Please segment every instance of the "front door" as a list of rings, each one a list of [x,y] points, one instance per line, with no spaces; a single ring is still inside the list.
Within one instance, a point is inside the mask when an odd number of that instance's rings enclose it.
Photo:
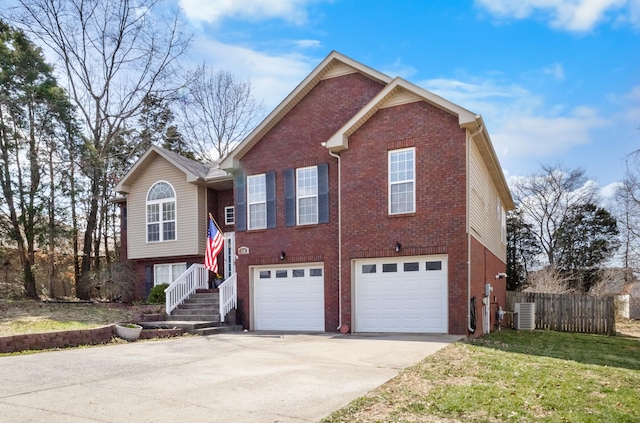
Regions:
[[[236,273],[236,269],[235,265],[236,259],[235,236],[235,232],[226,232],[225,235],[224,258],[224,276],[225,280],[231,276]]]

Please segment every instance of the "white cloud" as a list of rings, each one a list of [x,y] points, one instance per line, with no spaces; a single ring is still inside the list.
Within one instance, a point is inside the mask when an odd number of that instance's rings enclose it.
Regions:
[[[503,19],[525,19],[531,17],[541,17],[549,22],[553,28],[574,32],[588,32],[603,21],[608,20],[630,23],[634,25],[640,24],[640,2],[635,0],[508,0],[475,0],[476,4],[498,18]]]
[[[402,78],[407,79],[414,75],[416,73],[416,69],[409,65],[402,63],[401,59],[398,58],[395,62],[382,68],[381,71],[383,73],[394,77],[397,76]]]
[[[622,184],[621,182],[614,182],[600,188],[599,191],[599,195],[601,199],[603,204],[607,204],[613,201],[615,196],[616,192],[621,188]]]
[[[543,74],[547,75],[551,75],[557,80],[561,81],[565,79],[565,75],[563,65],[557,63],[545,68],[542,70]]]
[[[311,71],[321,60],[296,53],[277,54],[258,51],[247,47],[226,44],[213,40],[198,39],[194,46],[198,55],[205,59],[207,63],[215,68],[226,70],[241,78],[250,80],[254,88],[254,92],[258,98],[264,101],[267,113],[277,106]]]
[[[488,127],[495,149],[502,157],[517,158],[552,158],[577,145],[590,143],[592,130],[607,125],[607,120],[601,117],[598,110],[590,107],[580,106],[568,109],[562,104],[548,105],[543,98],[518,85],[501,85],[490,79],[476,81],[469,83],[456,80],[435,79],[424,81],[419,85],[473,112],[482,114]]]
[[[224,18],[239,18],[254,21],[273,19],[281,19],[299,25],[304,24],[307,20],[307,13],[306,6],[319,0],[206,0],[180,0],[179,2],[189,20],[214,23],[219,21]]]
[[[303,48],[316,48],[321,47],[321,42],[318,40],[298,40],[294,42],[298,47]]]

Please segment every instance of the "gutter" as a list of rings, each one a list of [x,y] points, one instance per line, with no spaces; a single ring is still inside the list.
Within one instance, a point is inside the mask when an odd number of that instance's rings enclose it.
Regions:
[[[337,159],[338,169],[338,264],[339,272],[338,276],[339,290],[339,324],[337,330],[340,330],[343,324],[342,297],[342,232],[341,209],[341,156],[329,150],[329,154]]]
[[[467,267],[467,306],[468,310],[467,321],[467,328],[469,333],[473,334],[476,330],[471,327],[471,247],[471,239],[470,216],[470,147],[474,137],[483,131],[483,126],[480,124],[476,132],[468,136],[466,150],[466,187],[467,203],[465,209],[466,209],[467,243],[467,252],[468,256]]]

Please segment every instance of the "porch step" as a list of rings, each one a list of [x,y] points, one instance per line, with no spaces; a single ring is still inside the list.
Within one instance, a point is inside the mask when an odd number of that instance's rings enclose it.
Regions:
[[[142,322],[141,325],[145,328],[158,328],[165,329],[180,328],[191,334],[204,336],[230,332],[241,332],[244,328],[240,325],[231,325],[219,326],[220,322],[206,321],[158,321],[156,322]]]
[[[228,315],[224,325],[221,321],[219,313],[219,294],[217,290],[213,292],[197,292],[193,294],[179,306],[168,316],[164,322],[144,322],[152,327],[171,328],[175,327],[183,329],[191,334],[208,335],[232,331],[242,331],[243,327],[239,325],[235,325],[235,309]]]

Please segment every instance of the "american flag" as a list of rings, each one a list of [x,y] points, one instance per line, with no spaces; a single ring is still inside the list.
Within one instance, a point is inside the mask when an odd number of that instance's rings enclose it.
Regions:
[[[224,241],[224,237],[215,224],[212,216],[210,216],[208,231],[208,237],[205,256],[204,266],[208,269],[216,273],[218,272],[218,267],[217,256],[223,248]]]

